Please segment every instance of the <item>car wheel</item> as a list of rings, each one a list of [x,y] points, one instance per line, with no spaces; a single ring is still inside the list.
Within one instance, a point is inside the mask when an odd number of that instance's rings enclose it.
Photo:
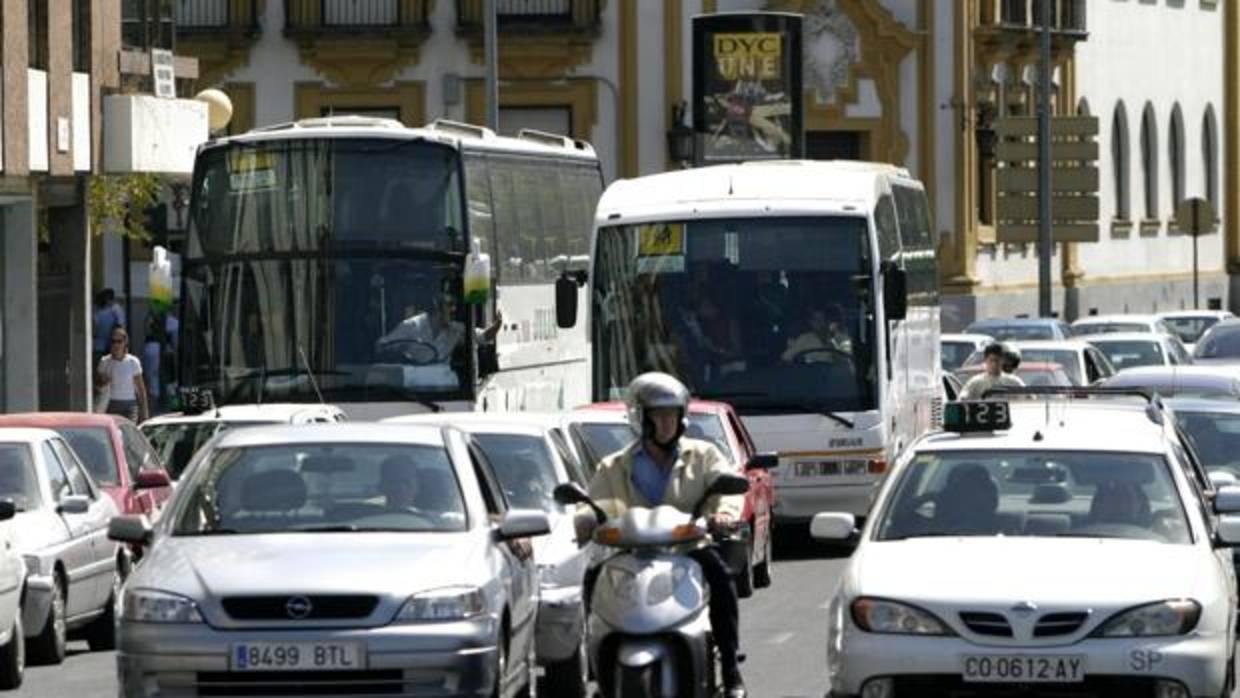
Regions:
[[[754,567],[752,563],[753,555],[753,545],[751,537],[746,544],[746,553],[744,558],[745,562],[742,569],[735,577],[735,584],[738,597],[744,599],[752,596],[754,587]]]
[[[25,645],[24,632],[21,622],[21,610],[19,606],[12,628],[10,640],[4,647],[0,648],[0,689],[8,690],[20,687],[24,679],[25,656]]]
[[[121,557],[118,561],[114,571],[111,590],[103,613],[86,628],[85,635],[90,651],[110,651],[116,649],[116,634],[115,611],[117,601],[126,576],[125,572],[126,566]]]
[[[66,621],[66,592],[61,576],[55,575],[52,601],[41,632],[32,641],[29,651],[32,663],[45,664],[59,664],[64,662],[67,630]]]
[[[773,545],[772,541],[774,533],[772,527],[768,526],[767,534],[764,545],[764,552],[762,561],[755,566],[753,574],[755,588],[767,588],[771,586],[772,582],[771,566],[773,555]]]
[[[588,696],[589,670],[588,657],[583,633],[583,640],[574,653],[569,659],[553,663],[547,666],[543,680],[543,693],[550,696]]]

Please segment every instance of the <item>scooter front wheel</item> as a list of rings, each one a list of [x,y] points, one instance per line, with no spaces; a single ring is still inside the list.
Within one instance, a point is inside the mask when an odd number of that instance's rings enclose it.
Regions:
[[[615,673],[615,689],[613,693],[613,698],[662,698],[661,687],[658,674],[658,668],[656,664],[650,664],[640,667],[619,666]]]

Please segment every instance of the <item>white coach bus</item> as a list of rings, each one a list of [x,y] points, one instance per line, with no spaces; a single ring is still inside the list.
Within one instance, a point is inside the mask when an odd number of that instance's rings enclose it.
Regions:
[[[324,400],[342,406],[352,419],[368,419],[428,409],[556,409],[588,400],[588,348],[584,329],[564,330],[555,324],[555,280],[578,265],[584,274],[594,210],[604,184],[598,160],[590,144],[526,130],[517,137],[501,137],[482,127],[443,121],[412,129],[392,120],[347,116],[307,119],[208,142],[198,151],[193,177],[187,245],[183,256],[179,378],[191,390],[210,391],[217,404]]]
[[[696,397],[734,404],[761,450],[778,452],[776,519],[802,523],[821,510],[846,510],[864,516],[874,487],[905,445],[940,421],[939,315],[934,235],[922,184],[902,168],[874,163],[787,161],[705,167],[614,182],[603,194],[595,219],[587,322],[592,343],[593,399],[616,399],[634,375],[650,370],[668,371],[685,381]],[[568,280],[561,282],[558,322],[576,323],[576,293]]]

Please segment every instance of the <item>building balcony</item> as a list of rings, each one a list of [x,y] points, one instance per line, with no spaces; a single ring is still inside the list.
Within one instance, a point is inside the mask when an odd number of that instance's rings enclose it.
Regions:
[[[1086,12],[1086,0],[982,0],[979,6],[980,15],[978,23],[981,27],[1003,31],[1026,33],[1039,31],[1041,27],[1042,2],[1050,2],[1051,29],[1053,33],[1074,38],[1083,38],[1087,35]]]
[[[257,0],[178,0],[176,8],[176,29],[178,37],[218,35],[222,33],[256,36],[260,33],[261,27],[259,22]]]
[[[294,37],[342,35],[374,35],[390,37],[394,34],[424,36],[429,33],[428,11],[431,0],[284,0],[286,17],[284,32],[286,36]]]
[[[597,36],[601,23],[602,0],[495,0],[499,31],[506,33],[562,33]],[[481,0],[456,0],[457,16],[457,33],[464,35],[480,35],[483,28],[485,1]]]

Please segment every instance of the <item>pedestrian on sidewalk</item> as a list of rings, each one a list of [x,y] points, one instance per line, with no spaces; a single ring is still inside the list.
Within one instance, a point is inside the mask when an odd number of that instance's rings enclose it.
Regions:
[[[128,352],[129,342],[128,333],[122,328],[118,327],[112,331],[110,342],[110,353],[100,360],[96,374],[96,387],[107,391],[108,400],[105,412],[124,416],[137,423],[147,419],[150,414],[141,361],[136,357]]]
[[[93,346],[96,357],[103,357],[110,352],[109,341],[113,330],[118,327],[124,328],[126,324],[124,311],[115,300],[115,294],[112,288],[104,288],[96,294],[95,299],[93,338]]]

